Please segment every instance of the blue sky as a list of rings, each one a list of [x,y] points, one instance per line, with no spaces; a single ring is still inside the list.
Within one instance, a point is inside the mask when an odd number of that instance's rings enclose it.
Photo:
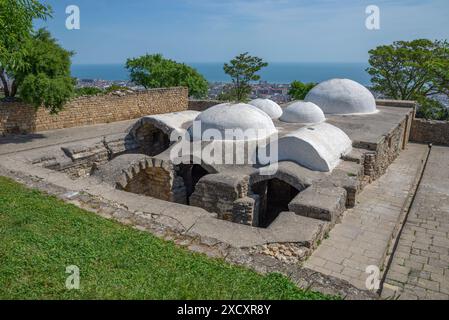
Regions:
[[[398,40],[408,40],[418,38],[449,39],[449,0],[443,0],[239,0],[48,0],[54,11],[54,18],[42,23],[37,21],[36,26],[46,26],[65,48],[76,51],[74,64],[123,63],[127,58],[149,53],[161,53],[170,58],[185,62],[223,62],[246,50],[271,62],[367,62],[369,49]],[[365,8],[372,3],[380,8],[382,29],[375,31],[365,29]],[[69,5],[78,5],[81,13],[81,29],[68,31],[65,27],[66,14],[64,9]]]

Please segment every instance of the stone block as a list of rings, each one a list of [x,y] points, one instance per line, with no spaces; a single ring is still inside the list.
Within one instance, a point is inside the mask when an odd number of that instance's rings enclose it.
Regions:
[[[322,220],[329,221],[333,223],[337,222],[340,216],[345,210],[346,197],[347,195],[346,190],[340,187],[324,187],[313,185],[304,191],[298,194],[289,205],[289,210],[299,215]]]
[[[315,248],[317,244],[323,237],[329,225],[328,223],[314,219],[298,215],[292,212],[282,212],[276,219],[267,229],[270,235],[270,241],[273,242],[286,243],[290,242],[294,243],[298,243],[308,248]]]

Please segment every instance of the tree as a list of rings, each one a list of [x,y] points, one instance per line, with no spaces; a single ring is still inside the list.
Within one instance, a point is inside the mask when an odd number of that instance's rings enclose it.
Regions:
[[[367,70],[372,77],[373,89],[388,98],[404,100],[417,100],[421,104],[426,102],[426,108],[440,108],[442,105],[435,101],[427,103],[429,99],[439,94],[449,94],[449,43],[446,41],[433,41],[425,39],[420,39],[411,41],[397,41],[390,45],[379,46],[369,52],[370,56],[369,62],[371,66]]]
[[[67,101],[68,101],[74,96],[74,85],[73,81],[70,77],[60,76],[50,78],[46,75],[42,73],[36,74],[38,75],[31,74],[26,77],[22,85],[21,97],[25,101],[32,104],[37,108],[43,106],[51,111],[50,113],[54,114],[59,112]]]
[[[233,88],[231,92],[235,100],[239,102],[247,100],[248,96],[251,92],[250,82],[260,80],[260,77],[257,73],[263,68],[268,66],[268,63],[264,62],[260,57],[250,56],[247,52],[237,56],[228,63],[225,63],[223,68],[225,73],[229,75],[232,78]]]
[[[316,86],[316,83],[304,83],[296,80],[291,83],[288,93],[293,100],[304,100],[306,96],[311,89]]]
[[[11,92],[11,96],[15,95],[16,89],[20,90],[20,94],[22,99],[38,108],[42,105],[48,109],[53,113],[60,111],[65,103],[73,97],[75,82],[70,73],[71,59],[73,52],[68,51],[61,47],[46,29],[39,29],[25,45],[25,53],[23,59],[26,63],[24,67],[14,72],[14,79]]]
[[[30,39],[33,28],[33,19],[45,19],[51,16],[51,7],[42,4],[36,0],[0,0],[0,79],[2,83],[6,98],[11,96],[7,73],[11,76],[17,71],[26,67],[26,62],[23,58],[26,53],[26,49],[24,45]]]
[[[372,77],[373,89],[391,98],[404,100],[415,99],[418,97],[427,97],[443,93],[444,94],[449,94],[449,43],[445,41],[432,41],[424,39],[409,41],[396,41],[392,45],[380,46],[370,51],[370,57],[369,62],[371,66],[367,70]]]
[[[447,108],[439,102],[433,99],[419,99],[418,101],[419,107],[416,115],[418,118],[422,118],[430,120],[449,120],[449,109]]]
[[[82,96],[91,96],[100,95],[105,93],[105,91],[99,88],[95,87],[83,87],[79,88],[76,88],[75,91],[75,96],[79,97]]]
[[[206,79],[192,67],[186,65],[172,60],[166,59],[160,54],[148,55],[149,54],[136,58],[127,60],[126,67],[130,72],[130,77],[133,82],[146,88],[154,88],[180,86],[185,86],[189,88],[189,95],[198,98],[204,97],[208,91],[208,83]]]

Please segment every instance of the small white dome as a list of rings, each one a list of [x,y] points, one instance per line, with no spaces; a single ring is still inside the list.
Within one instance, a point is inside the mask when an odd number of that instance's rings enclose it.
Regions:
[[[246,140],[263,139],[269,137],[277,131],[271,119],[266,113],[251,105],[242,103],[234,104],[225,103],[214,106],[201,113],[195,120],[193,125],[199,121],[201,124],[201,136],[199,136],[199,130],[192,130],[194,140],[201,140],[205,131],[211,129],[220,134],[221,138],[216,140]],[[240,139],[235,137],[226,137],[231,133],[230,130],[238,130],[243,132],[246,135]],[[208,133],[213,133],[213,131],[209,131]]]
[[[255,99],[251,101],[250,100],[249,104],[256,107],[264,112],[272,119],[278,119],[282,114],[282,108],[275,102],[269,99]]]
[[[284,111],[280,119],[280,120],[284,122],[295,123],[312,124],[324,122],[325,118],[323,111],[314,103],[301,101],[297,101],[289,105]]]
[[[372,113],[377,111],[376,102],[372,93],[364,86],[354,81],[347,79],[332,79],[323,82],[314,87],[305,97],[305,101],[312,102],[319,106],[326,114],[343,114]]]

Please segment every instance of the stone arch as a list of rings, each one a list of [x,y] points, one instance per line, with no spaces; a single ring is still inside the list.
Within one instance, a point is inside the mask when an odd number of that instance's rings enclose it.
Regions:
[[[151,156],[157,155],[168,149],[175,141],[171,141],[170,137],[174,131],[180,136],[189,127],[192,122],[201,112],[187,110],[189,111],[186,111],[171,113],[148,116],[144,117],[139,120],[132,126],[128,130],[129,134],[140,146],[142,153]]]
[[[173,164],[170,160],[166,160],[144,156],[144,157],[132,162],[127,169],[122,169],[115,183],[116,188],[125,191],[149,196],[163,200],[184,204],[189,204],[189,198],[193,193],[198,182],[206,175],[216,173],[215,169],[203,162],[197,163],[193,162],[185,164]]]
[[[280,180],[284,182],[301,191],[307,188],[311,185],[311,181],[302,180],[297,177],[299,176],[281,170],[277,170],[274,174],[270,175],[262,175],[258,172],[253,174],[249,177],[249,181],[248,184],[251,185],[265,181],[276,179]]]
[[[159,127],[154,123],[149,122],[145,122],[140,125],[134,132],[134,137],[140,147],[141,152],[149,156],[154,156],[159,154],[168,149],[170,145],[170,132],[165,131]]]
[[[124,170],[116,183],[117,188],[125,191],[148,196],[167,201],[185,204],[186,202],[186,190],[183,179],[176,174],[175,168],[171,162],[154,158],[146,158],[132,163],[128,169]]]

